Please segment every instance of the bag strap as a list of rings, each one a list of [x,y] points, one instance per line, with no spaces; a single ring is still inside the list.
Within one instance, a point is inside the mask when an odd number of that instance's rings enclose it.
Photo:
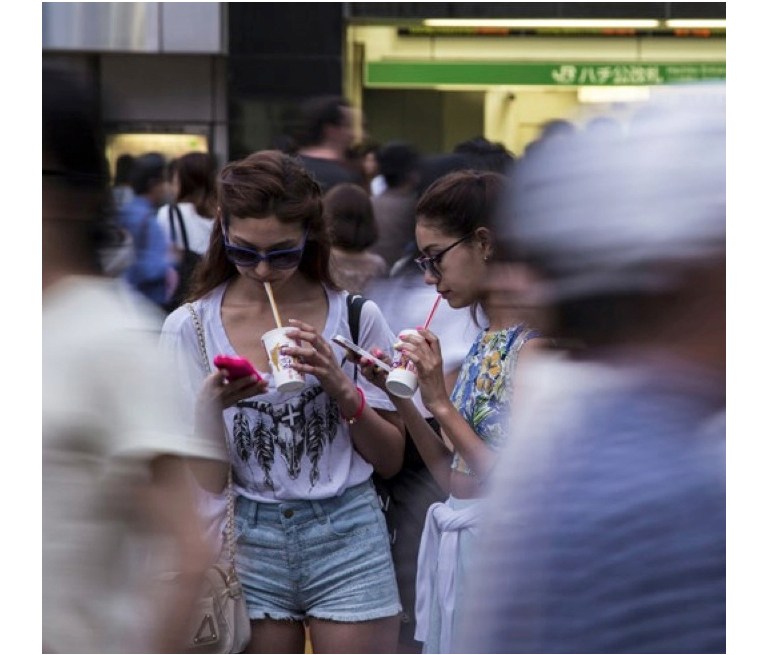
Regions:
[[[176,219],[178,219],[180,231],[185,252],[190,251],[186,228],[180,208],[175,204],[169,204],[169,218],[171,238],[171,242],[175,245],[176,241],[176,234],[175,225]]]
[[[348,315],[348,322],[353,343],[358,345],[361,314],[363,306],[367,299],[360,295],[348,293],[346,299]],[[354,380],[357,384],[358,374],[358,367],[355,365],[354,374]]]
[[[234,494],[232,488],[232,456],[228,440],[225,435],[225,443],[229,460],[227,485],[226,489],[227,501],[226,543],[228,560],[234,569],[235,563]],[[212,372],[205,342],[204,334],[199,317],[192,303],[186,303],[185,306],[191,315],[197,334],[199,349],[202,357],[205,370],[208,375]]]
[[[353,294],[349,293],[346,299],[348,311],[348,320],[352,341],[358,346],[360,323],[362,308],[367,299],[358,294]]]

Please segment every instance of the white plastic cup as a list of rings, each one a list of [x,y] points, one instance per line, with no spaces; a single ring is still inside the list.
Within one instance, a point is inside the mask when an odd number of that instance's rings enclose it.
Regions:
[[[416,374],[414,364],[404,357],[402,351],[395,351],[396,353],[392,366],[392,370],[388,375],[385,384],[388,391],[393,395],[403,398],[411,398],[415,393],[418,387],[418,378]],[[419,335],[418,331],[413,329],[408,329],[400,331],[398,338],[402,341],[402,337],[410,334]]]
[[[285,332],[290,328],[276,328],[262,335],[262,341],[266,350],[277,391],[281,393],[289,393],[301,390],[305,385],[304,375],[294,369],[295,357],[281,352],[284,347],[297,347],[298,343]]]

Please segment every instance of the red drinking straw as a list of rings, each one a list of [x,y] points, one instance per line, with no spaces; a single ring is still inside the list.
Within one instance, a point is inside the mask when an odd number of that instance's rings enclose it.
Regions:
[[[439,293],[433,305],[424,325],[422,329],[428,329],[432,319],[435,313],[442,298],[442,297]]]

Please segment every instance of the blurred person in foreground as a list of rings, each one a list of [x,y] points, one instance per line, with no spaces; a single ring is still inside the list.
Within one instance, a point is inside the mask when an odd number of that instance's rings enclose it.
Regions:
[[[423,653],[451,652],[454,636],[455,603],[465,591],[467,568],[475,556],[474,547],[488,475],[507,436],[507,414],[518,364],[537,350],[539,333],[519,318],[514,307],[488,289],[487,278],[495,272],[497,248],[495,236],[488,225],[502,196],[505,177],[493,172],[457,171],[438,179],[422,196],[416,208],[416,239],[421,255],[416,261],[424,274],[424,283],[433,286],[451,308],[481,308],[488,325],[479,330],[463,361],[453,391],[446,384],[439,336],[427,328],[419,328],[416,334],[401,335],[401,342],[394,347],[415,366],[422,403],[439,425],[442,437],[424,417],[413,400],[388,393],[429,471],[448,498],[429,507],[418,553],[415,610],[416,622],[415,639],[424,642]],[[384,388],[385,372],[362,363],[365,376]]]
[[[530,365],[513,404],[510,443],[500,459],[478,545],[473,581],[464,602],[457,652],[582,653],[725,653],[725,103],[724,90],[704,88],[672,95],[622,130],[580,131],[541,140],[516,165],[503,222],[506,241],[543,274],[540,294],[551,302],[557,335],[581,343],[567,358],[540,358]]]
[[[176,388],[158,354],[159,316],[121,280],[101,274],[99,250],[112,230],[106,218],[107,175],[93,97],[68,74],[43,67],[43,135],[42,454],[42,652],[178,652],[185,644],[181,637],[209,555],[200,535],[181,455],[211,455],[208,444],[192,439],[183,440],[178,431],[172,391]],[[160,560],[182,574],[175,595],[161,603],[154,594],[153,573],[145,563]]]

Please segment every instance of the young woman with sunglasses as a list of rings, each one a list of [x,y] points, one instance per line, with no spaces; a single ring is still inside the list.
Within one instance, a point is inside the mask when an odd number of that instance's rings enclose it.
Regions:
[[[304,622],[309,628],[314,652],[395,652],[400,606],[385,523],[370,478],[373,470],[388,477],[401,467],[404,440],[402,424],[385,394],[366,380],[353,381],[353,363],[342,365],[344,352],[329,340],[337,333],[350,338],[345,292],[337,290],[329,274],[330,243],[323,217],[320,187],[295,159],[276,151],[262,151],[223,167],[218,180],[219,210],[208,253],[193,283],[191,299],[201,323],[209,359],[220,353],[247,357],[265,379],[228,380],[222,372],[205,375],[192,314],[183,305],[166,319],[164,337],[187,376],[189,430],[219,432],[228,441],[236,496],[236,563],[253,627],[249,652],[305,652]],[[301,359],[296,368],[306,376],[305,388],[287,395],[276,391],[261,336],[276,326],[264,282],[270,283],[279,312],[301,344],[285,351]],[[376,304],[368,301],[362,311],[359,335],[363,348],[395,340]],[[224,465],[202,482],[220,493],[227,475]]]
[[[432,184],[417,203],[415,237],[422,255],[415,260],[424,273],[425,283],[435,286],[437,291],[452,308],[472,307],[476,317],[480,308],[487,326],[479,332],[462,365],[452,393],[445,386],[439,338],[429,330],[419,329],[417,335],[405,335],[398,348],[415,365],[422,401],[440,425],[443,439],[432,429],[411,400],[390,396],[435,480],[449,496],[445,502],[432,505],[427,515],[419,553],[416,588],[416,639],[425,642],[423,652],[451,652],[455,604],[461,596],[481,508],[479,498],[485,494],[485,484],[507,435],[507,419],[514,371],[522,351],[527,354],[535,348],[537,334],[521,317],[521,309],[511,301],[509,282],[523,275],[521,268],[498,261],[499,248],[489,226],[503,189],[504,177],[492,172],[459,171],[446,175]],[[363,373],[382,388],[386,375],[365,362]]]

